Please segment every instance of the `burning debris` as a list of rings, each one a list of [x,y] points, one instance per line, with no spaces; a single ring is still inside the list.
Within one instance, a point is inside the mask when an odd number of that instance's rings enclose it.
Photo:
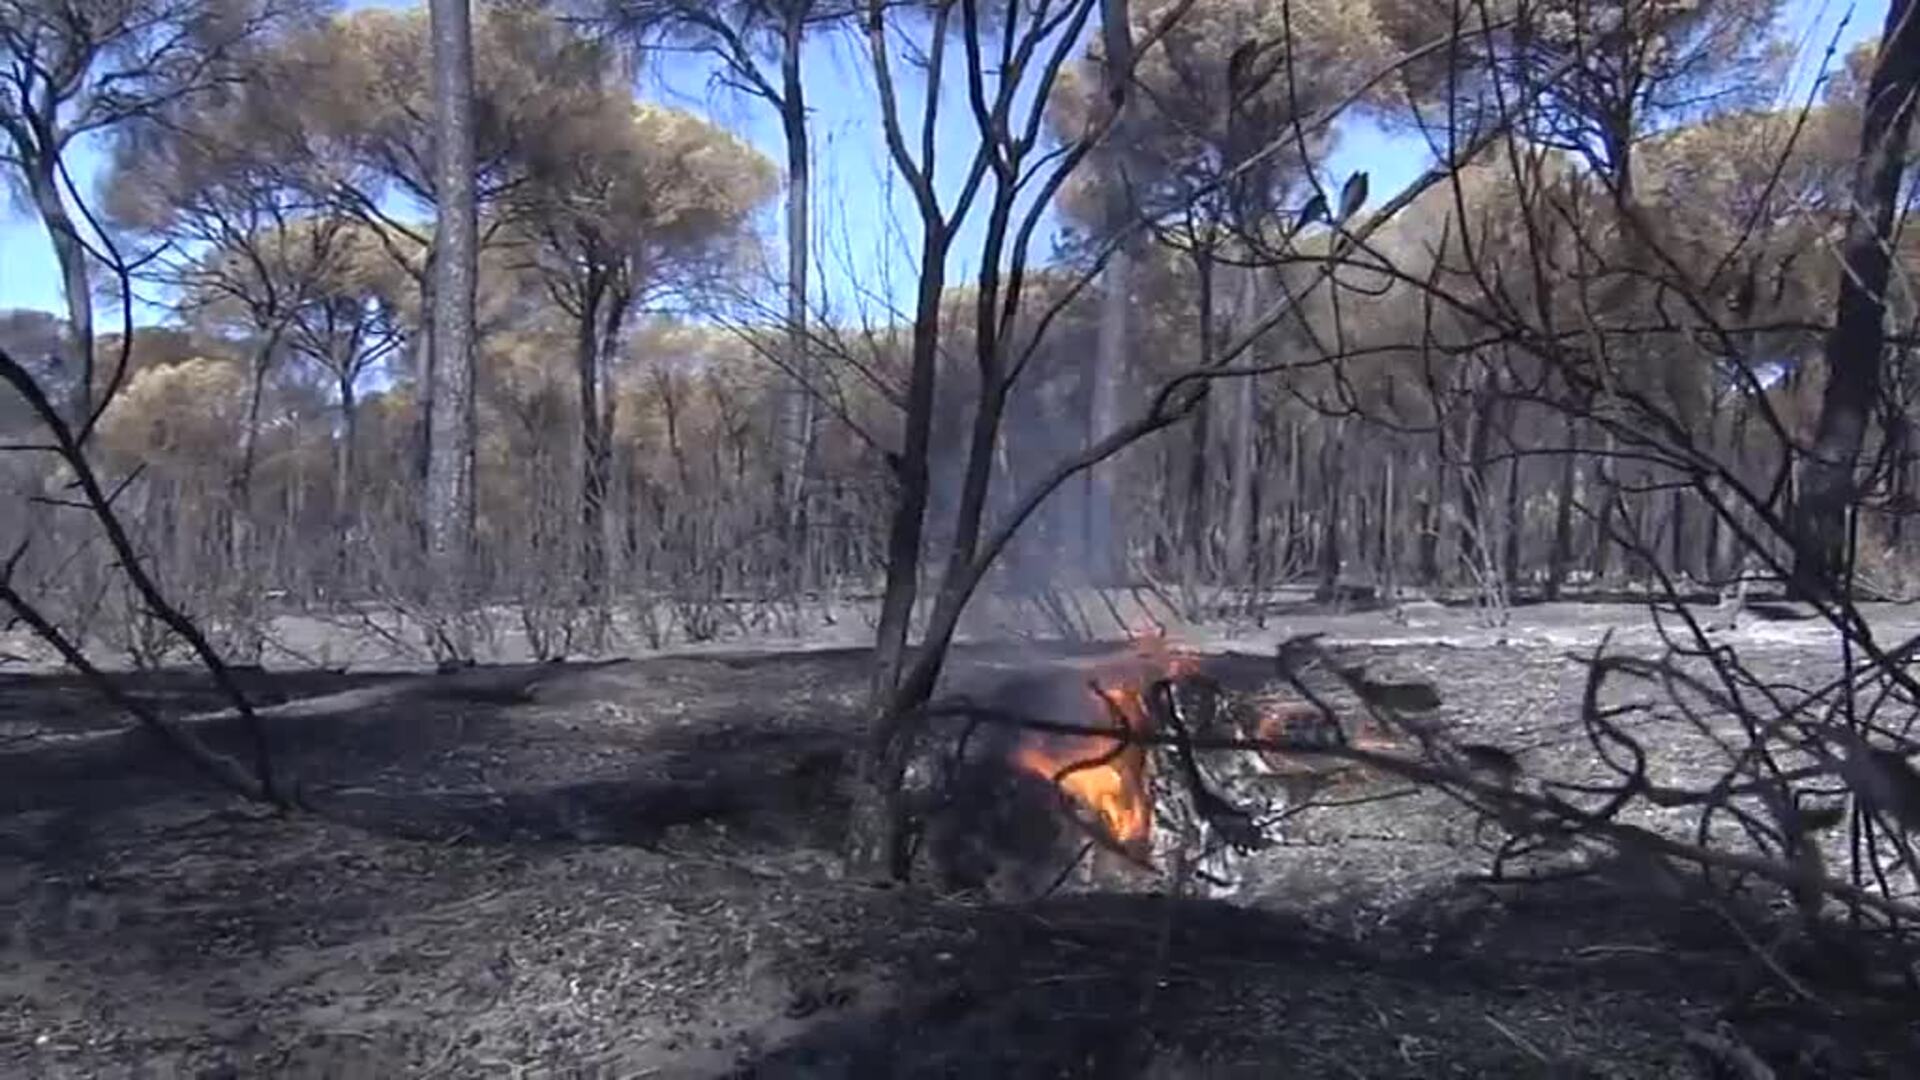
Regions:
[[[959,710],[956,728],[925,731],[905,774],[908,815],[919,832],[919,857],[945,889],[980,889],[1006,897],[1034,897],[1075,877],[1082,885],[1163,887],[1176,878],[1214,897],[1239,890],[1246,856],[1276,842],[1283,819],[1313,792],[1352,771],[1314,750],[1343,745],[1391,745],[1388,733],[1362,725],[1351,736],[1336,717],[1365,715],[1367,686],[1358,668],[1329,668],[1316,649],[1309,659],[1226,655],[1204,656],[1154,642],[1117,655],[1010,674]],[[1287,752],[1220,745],[1257,740],[1287,746]]]

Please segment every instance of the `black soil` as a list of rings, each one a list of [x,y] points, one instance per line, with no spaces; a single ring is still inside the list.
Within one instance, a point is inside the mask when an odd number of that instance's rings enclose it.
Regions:
[[[1762,962],[1724,915],[1689,901],[1593,883],[1502,892],[1456,880],[1483,860],[1462,823],[1407,799],[1313,811],[1236,903],[1078,892],[1016,906],[840,880],[841,780],[859,745],[864,655],[820,652],[508,670],[430,692],[397,693],[390,677],[250,674],[263,701],[353,691],[341,707],[290,710],[267,721],[280,772],[312,810],[280,817],[223,796],[65,679],[9,677],[0,689],[0,1076],[1065,1076],[1136,1077],[1717,1076],[1689,1042],[1702,1032],[1736,1039],[1783,1076],[1904,1076],[1920,1068],[1920,1009],[1891,991],[1870,992],[1802,946],[1780,945]],[[1554,718],[1571,712],[1577,674],[1559,657],[1521,650],[1396,649],[1381,664],[1441,682],[1452,721],[1542,756],[1580,753]],[[135,689],[173,717],[219,707],[200,679],[150,676]],[[210,740],[237,753],[247,745],[232,722],[204,725]]]

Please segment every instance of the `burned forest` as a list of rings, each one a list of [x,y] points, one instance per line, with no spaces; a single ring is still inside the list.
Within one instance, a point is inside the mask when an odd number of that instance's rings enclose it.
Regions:
[[[0,0],[0,485],[13,512],[0,518],[0,1075],[26,1077],[1909,1077],[1920,1071],[1920,469],[1920,250],[1905,225],[1919,198],[1920,19],[1911,0],[1430,0]]]

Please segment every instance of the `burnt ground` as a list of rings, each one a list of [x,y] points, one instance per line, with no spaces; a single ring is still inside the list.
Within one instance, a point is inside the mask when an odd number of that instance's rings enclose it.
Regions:
[[[840,881],[835,858],[846,820],[838,785],[858,746],[865,656],[847,652],[672,659],[475,673],[468,685],[397,696],[376,676],[256,676],[280,699],[351,690],[331,707],[290,708],[267,723],[280,765],[316,812],[275,817],[221,796],[61,678],[0,679],[0,1076],[1061,1076],[1142,1077],[1711,1076],[1689,1033],[1729,1031],[1783,1076],[1904,1076],[1920,1068],[1920,1007],[1866,992],[1815,950],[1776,950],[1810,1001],[1794,997],[1715,912],[1623,883],[1496,890],[1455,880],[1481,864],[1466,823],[1416,799],[1311,810],[1235,903],[1082,892],[1015,906]],[[1382,668],[1439,680],[1451,722],[1538,759],[1581,763],[1568,723],[1580,673],[1549,649],[1420,647],[1379,651]],[[218,705],[196,678],[166,675],[135,687],[175,716]],[[215,723],[209,737],[238,751],[239,732]]]

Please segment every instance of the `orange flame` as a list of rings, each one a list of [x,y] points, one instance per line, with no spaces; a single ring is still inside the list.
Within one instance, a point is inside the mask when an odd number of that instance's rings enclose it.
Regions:
[[[1015,752],[1016,765],[1056,783],[1074,800],[1095,814],[1113,841],[1130,850],[1144,845],[1151,836],[1151,814],[1137,748],[1129,747],[1111,761],[1102,760],[1106,751],[1059,755],[1028,744]],[[1080,762],[1100,762],[1075,768]]]
[[[1146,780],[1146,757],[1143,745],[1128,745],[1116,752],[1118,740],[1096,736],[1057,736],[1047,740],[1032,737],[1017,748],[1013,756],[1014,765],[1055,784],[1098,819],[1109,837],[1123,848],[1144,854],[1152,829],[1151,799]],[[1095,722],[1111,728],[1117,720],[1133,732],[1147,732],[1151,727],[1138,684],[1102,687],[1093,700],[1101,702]]]

